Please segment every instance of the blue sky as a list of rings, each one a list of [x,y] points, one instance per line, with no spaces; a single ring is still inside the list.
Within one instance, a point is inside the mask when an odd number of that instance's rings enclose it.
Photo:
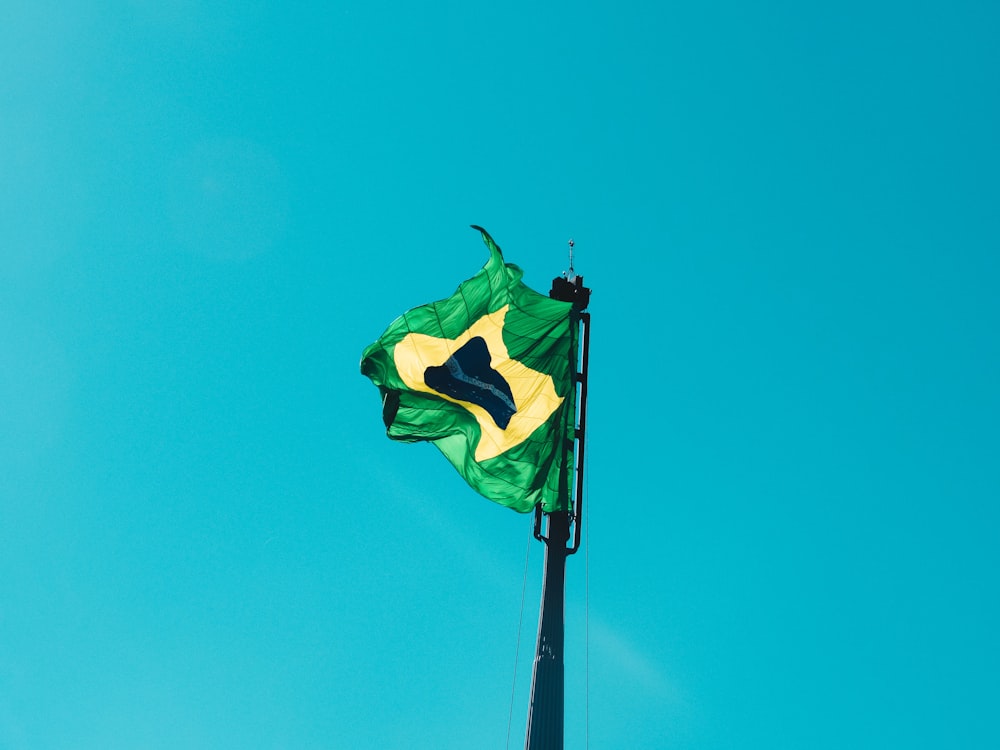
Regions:
[[[513,685],[512,748],[522,745],[541,572],[541,547],[529,543],[530,520],[475,496],[430,445],[397,445],[384,438],[377,392],[357,371],[360,353],[403,309],[444,297],[487,260],[472,223],[484,225],[537,290],[566,268],[566,240],[576,239],[576,267],[594,291],[586,552],[570,560],[567,588],[567,748],[996,748],[1000,630],[1000,403],[998,10],[989,3],[513,3],[222,3],[7,3],[0,12],[0,748],[505,748]],[[521,647],[516,646],[527,555],[528,570]]]

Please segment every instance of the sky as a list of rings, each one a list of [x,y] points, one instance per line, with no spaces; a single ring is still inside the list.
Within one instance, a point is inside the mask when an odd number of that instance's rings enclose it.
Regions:
[[[1000,746],[1000,427],[1000,91],[1000,10],[989,2],[690,3],[249,2],[42,2],[0,3],[0,747],[8,750],[174,748],[502,748],[523,746],[543,557],[529,518],[476,496],[432,446],[387,441],[377,391],[358,371],[360,353],[404,309],[446,297],[488,257],[473,224],[483,225],[539,292],[568,267],[567,242],[593,296],[584,547],[567,565],[566,748],[994,748]]]

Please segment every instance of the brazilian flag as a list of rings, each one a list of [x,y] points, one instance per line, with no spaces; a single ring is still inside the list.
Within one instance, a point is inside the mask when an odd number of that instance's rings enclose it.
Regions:
[[[472,227],[480,231],[491,256],[484,267],[449,298],[412,309],[395,320],[375,343],[364,349],[360,370],[379,388],[383,401],[383,416],[389,438],[405,442],[432,441],[474,489],[491,500],[523,513],[540,504],[545,512],[569,509],[575,427],[575,380],[578,325],[571,303],[553,300],[522,284],[522,270],[504,262],[501,251],[484,229]]]

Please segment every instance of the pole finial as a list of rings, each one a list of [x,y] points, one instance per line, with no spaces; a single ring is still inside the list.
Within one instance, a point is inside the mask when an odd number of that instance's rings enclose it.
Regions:
[[[569,251],[569,269],[566,275],[569,281],[572,282],[575,280],[574,257],[573,258],[575,243],[571,237],[568,241]]]

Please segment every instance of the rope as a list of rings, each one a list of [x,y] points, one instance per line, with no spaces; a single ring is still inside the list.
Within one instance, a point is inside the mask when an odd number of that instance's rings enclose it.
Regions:
[[[524,574],[523,578],[521,604],[518,625],[513,674],[512,688],[508,720],[506,747],[509,750],[510,746],[510,740],[516,685],[517,672],[521,639],[524,607],[526,595],[526,586],[528,574],[530,553],[533,536],[533,532],[529,534],[526,550]]]
[[[589,749],[590,707],[590,666],[589,662],[590,650],[589,628],[590,622],[590,589],[589,585],[590,575],[590,545],[589,536],[590,524],[588,523],[584,526],[585,562],[585,748]],[[587,497],[588,507],[592,517],[592,508],[589,504],[592,499],[589,492],[589,478],[584,476],[584,493]]]

